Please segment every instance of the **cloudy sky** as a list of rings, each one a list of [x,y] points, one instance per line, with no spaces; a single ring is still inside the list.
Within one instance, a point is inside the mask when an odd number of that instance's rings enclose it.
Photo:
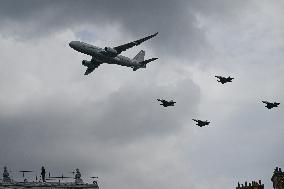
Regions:
[[[200,189],[234,188],[240,182],[263,179],[266,188],[272,188],[271,178],[273,170],[277,165],[284,168],[283,107],[267,110],[261,100],[284,102],[284,21],[284,1],[274,0],[203,0],[181,0],[177,1],[163,0],[120,0],[45,1],[29,0],[2,0],[0,4],[0,58],[0,166],[7,165],[15,178],[21,178],[17,170],[30,169],[39,171],[42,165],[54,175],[70,172],[79,167],[86,181],[90,181],[89,176],[99,176],[99,185],[105,189],[121,188],[130,189],[151,189],[155,188]],[[103,64],[90,75],[84,76],[85,68],[80,64],[83,59],[90,60],[91,57],[78,53],[69,47],[68,43],[73,40],[79,40],[103,47],[108,46],[113,47],[159,31],[159,35],[139,46],[122,53],[132,58],[142,49],[146,50],[146,58],[159,57],[157,61],[149,63],[146,69],[140,69],[134,72],[129,68],[112,65]],[[157,98],[173,99],[177,101],[176,107],[164,108],[158,105]],[[213,75],[222,75],[236,77],[232,83],[224,85],[217,83]],[[211,120],[210,126],[201,128],[195,126],[192,118]]]

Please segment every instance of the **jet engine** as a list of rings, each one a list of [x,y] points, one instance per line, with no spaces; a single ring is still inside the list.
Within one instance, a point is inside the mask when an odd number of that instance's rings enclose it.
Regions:
[[[82,66],[83,65],[87,67],[88,67],[93,63],[91,61],[83,60],[82,62]]]
[[[115,57],[117,55],[117,51],[114,49],[109,47],[105,47],[104,49],[106,53],[110,56]]]

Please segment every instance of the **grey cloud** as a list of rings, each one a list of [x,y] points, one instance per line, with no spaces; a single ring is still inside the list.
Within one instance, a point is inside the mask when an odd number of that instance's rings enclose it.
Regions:
[[[223,0],[213,1],[199,1],[195,0],[187,1],[182,0],[176,1],[163,1],[159,0],[151,1],[133,1],[129,0],[117,1],[92,1],[88,0],[82,1],[55,1],[51,0],[42,2],[34,1],[15,1],[5,1],[1,3],[0,14],[0,22],[2,26],[2,35],[6,35],[22,39],[28,39],[38,37],[68,28],[75,29],[84,24],[100,27],[108,24],[117,23],[121,24],[124,30],[139,37],[156,32],[160,32],[158,39],[152,43],[156,50],[161,53],[167,53],[176,56],[184,56],[194,59],[200,56],[208,56],[211,49],[203,29],[199,28],[196,13],[207,16],[218,15],[217,19],[221,19],[231,17],[238,17],[240,14],[240,7],[245,7],[246,3],[243,1],[231,3]]]
[[[153,82],[153,72],[149,74],[150,69],[143,70],[143,77],[149,77],[144,85],[145,79],[140,83],[136,76],[142,72],[137,72],[130,79],[136,80],[123,85],[116,91],[95,102],[88,99],[96,99],[96,89],[106,90],[104,85],[109,84],[116,77],[108,77],[114,72],[105,65],[101,66],[94,75],[87,78],[75,75],[82,72],[75,72],[80,66],[73,67],[72,57],[65,53],[64,63],[48,58],[42,59],[42,54],[33,54],[32,64],[25,63],[26,57],[19,62],[9,62],[2,63],[1,74],[2,101],[5,106],[1,106],[0,117],[0,147],[1,151],[0,164],[18,168],[37,168],[44,164],[53,172],[72,169],[78,167],[82,169],[85,175],[98,171],[109,188],[117,187],[118,183],[126,187],[129,182],[132,188],[144,186],[150,187],[157,184],[167,187],[164,172],[179,178],[178,185],[194,185],[188,181],[188,177],[196,183],[196,188],[219,188],[222,183],[212,187],[218,178],[223,178],[231,188],[238,179],[261,178],[268,180],[267,185],[272,186],[269,180],[274,166],[281,166],[283,155],[281,150],[283,136],[281,107],[276,111],[266,112],[262,105],[256,106],[243,105],[244,91],[251,91],[250,95],[257,93],[256,86],[261,80],[252,81],[255,76],[251,74],[255,67],[237,67],[235,68],[247,70],[250,77],[242,82],[242,86],[253,85],[247,88],[237,87],[232,92],[222,91],[223,94],[206,90],[213,97],[205,100],[205,108],[199,110],[201,115],[210,115],[212,119],[210,127],[204,128],[194,127],[194,123],[188,121],[189,127],[182,127],[195,112],[201,100],[199,88],[189,79],[179,80],[167,86],[161,86],[159,82]],[[237,17],[242,15],[239,11],[246,9],[247,4],[242,1],[214,1],[97,1],[52,1],[1,1],[0,21],[1,35],[18,38],[24,40],[37,39],[58,31],[69,29],[80,33],[81,24],[97,27],[117,23],[122,24],[126,33],[139,37],[147,33],[159,31],[159,36],[150,42],[161,57],[170,57],[178,62],[175,58],[182,54],[188,54],[192,58],[200,58],[200,53],[208,53],[208,46],[203,29],[198,28],[198,21],[195,16],[201,14],[211,17],[210,27],[215,27],[215,22],[211,23],[212,19],[223,22],[232,21]],[[240,100],[239,110],[228,113],[229,117],[223,118],[221,106],[210,107],[210,101],[232,95],[230,101]],[[267,83],[261,85],[270,85],[268,94],[281,98],[283,93],[280,86],[281,74],[276,75],[274,70],[267,74]],[[31,81],[19,82],[26,73],[33,75],[34,80],[45,80],[49,84],[38,82],[40,93],[25,93],[24,103],[14,99],[27,89],[32,89]],[[246,43],[242,43],[236,50],[234,41],[224,48],[233,51],[246,65],[253,54],[243,55]],[[159,97],[178,100],[175,108],[166,108],[160,107],[155,99]],[[165,66],[157,64],[157,68],[153,66],[154,74],[168,74]],[[222,34],[215,40],[224,43],[232,39],[232,33]],[[166,137],[177,137],[175,148],[167,146]],[[72,98],[68,98],[68,94],[77,89],[89,94],[82,94],[82,100],[79,92]],[[202,86],[214,91],[210,83],[203,82]],[[258,66],[259,78],[263,78],[262,67]],[[187,159],[179,166],[173,163],[182,159]],[[176,153],[176,149],[183,151],[175,157],[169,156]],[[12,113],[2,107],[16,108]],[[70,81],[74,84],[72,90],[68,91]],[[176,73],[171,64],[167,69]],[[52,95],[45,95],[43,90],[50,91]],[[242,79],[235,78],[234,86]],[[188,172],[179,170],[185,167],[188,166]],[[16,103],[15,107],[3,101]],[[118,75],[126,72],[117,72],[115,76],[122,77]],[[185,70],[181,75],[191,74]],[[234,33],[237,42],[239,33]],[[241,31],[246,32],[245,28],[239,27]],[[224,56],[220,54],[220,60],[224,60]],[[143,145],[148,139],[153,141]],[[163,148],[170,153],[162,153]],[[119,175],[123,171],[123,181]],[[237,22],[231,22],[238,28]],[[42,60],[37,64],[33,60]],[[142,158],[137,162],[137,155]],[[54,55],[51,47],[49,53]],[[271,62],[268,55],[266,61]],[[230,106],[235,103],[229,103],[225,105]],[[155,165],[161,161],[160,167]],[[257,52],[256,57],[262,58]],[[17,74],[21,70],[24,74]],[[153,146],[158,148],[149,150]],[[148,159],[141,157],[148,155]],[[218,117],[222,122],[217,122]],[[218,28],[221,32],[224,28]],[[166,82],[172,79],[168,77]],[[63,54],[58,52],[58,56]]]
[[[233,115],[224,118],[218,122],[212,120],[211,127],[204,131],[203,130],[199,137],[203,140],[195,140],[191,145],[199,147],[193,151],[195,152],[187,155],[193,165],[192,169],[196,170],[196,175],[202,174],[206,180],[213,178],[212,180],[217,180],[218,177],[224,177],[231,178],[233,183],[248,181],[251,179],[262,179],[266,187],[271,186],[270,178],[273,172],[274,166],[281,165],[284,154],[282,150],[277,150],[280,145],[284,143],[283,136],[283,130],[279,124],[284,121],[281,115],[281,110],[268,111],[258,102],[254,103],[240,105]],[[200,157],[206,157],[206,160],[200,163]],[[194,180],[202,180],[202,178],[195,177]]]
[[[199,89],[188,78],[177,82],[175,87],[161,87],[153,83],[145,86],[133,85],[125,85],[117,91],[106,97],[103,102],[95,102],[85,101],[79,106],[75,106],[66,98],[60,94],[56,93],[43,99],[39,100],[31,98],[12,115],[1,114],[0,129],[1,136],[0,140],[1,156],[0,162],[15,167],[38,167],[42,164],[46,164],[54,171],[61,168],[67,170],[71,168],[75,165],[81,168],[88,174],[94,169],[103,173],[110,170],[114,171],[116,166],[128,160],[127,159],[115,158],[112,156],[120,156],[118,152],[124,149],[124,146],[149,138],[161,138],[166,137],[180,131],[185,120],[196,110],[199,100]],[[166,109],[155,100],[162,95],[173,98],[178,101],[177,107]],[[90,156],[90,151],[99,153],[94,156]],[[17,160],[20,153],[21,161]]]
[[[102,104],[102,106],[97,106],[102,110],[102,115],[94,124],[96,136],[102,140],[108,141],[109,140],[113,140],[117,143],[117,139],[127,141],[146,136],[148,135],[153,136],[160,136],[166,134],[174,133],[175,130],[179,130],[187,118],[195,112],[199,99],[199,90],[191,80],[187,79],[177,83],[175,87],[165,87],[153,85],[147,86],[140,86],[135,84],[135,86],[125,88],[121,88],[119,91],[112,94]],[[163,98],[176,100],[178,104],[174,107],[165,108],[159,105],[157,98]]]
[[[159,40],[153,43],[157,50],[168,53],[174,52],[177,55],[190,55],[192,58],[201,53],[202,54],[207,47],[206,40],[203,35],[203,31],[198,28],[195,17],[189,10],[190,2],[186,1],[131,1],[127,0],[121,1],[84,1],[44,1],[44,4],[37,1],[7,1],[1,3],[0,13],[2,29],[2,35],[6,35],[22,39],[28,39],[41,36],[67,28],[75,28],[83,24],[93,25],[97,27],[112,23],[121,23],[125,31],[132,33],[138,37],[155,32],[160,32]],[[14,4],[18,6],[14,10]]]

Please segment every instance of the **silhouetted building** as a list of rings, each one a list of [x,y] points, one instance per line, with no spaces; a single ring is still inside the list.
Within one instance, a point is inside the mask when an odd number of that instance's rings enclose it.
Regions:
[[[276,189],[284,189],[284,172],[282,172],[281,168],[276,167],[275,169],[272,177],[271,180],[273,183],[273,188]]]
[[[10,178],[10,176],[6,166],[4,167],[3,176],[1,180],[0,178],[0,189],[99,189],[99,187],[97,181],[95,181],[91,184],[87,183],[84,183],[81,177],[81,173],[80,173],[79,169],[76,169],[75,182],[65,182],[64,183],[63,178],[74,178],[72,177],[61,177],[51,177],[45,178],[46,171],[44,167],[42,167],[41,172],[42,180],[43,182],[39,181],[38,182],[36,177],[36,181],[28,181],[25,177],[24,182],[19,182]],[[58,178],[63,180],[59,180],[53,179],[53,178]],[[90,177],[93,178],[99,178],[97,177]]]
[[[75,183],[78,184],[83,184],[83,181],[81,177],[81,174],[78,168],[76,170],[75,179]]]
[[[282,172],[281,168],[276,167],[274,170],[273,175],[271,179],[271,180],[273,183],[273,188],[276,189],[284,189],[284,172]],[[257,181],[259,182],[253,181],[251,183],[245,182],[244,184],[240,184],[239,181],[236,189],[264,189],[264,184],[262,184],[261,180]]]
[[[11,182],[11,180],[9,174],[7,170],[7,168],[5,165],[3,175],[3,180],[2,178],[3,182]]]
[[[238,183],[238,187],[237,185],[236,189],[264,189],[264,184],[261,183],[261,180],[257,181],[259,182],[253,181],[250,183],[246,182],[243,184]]]

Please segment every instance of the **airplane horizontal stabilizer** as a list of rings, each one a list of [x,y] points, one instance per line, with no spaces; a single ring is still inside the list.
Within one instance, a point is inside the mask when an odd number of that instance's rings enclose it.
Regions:
[[[141,62],[138,62],[142,65],[144,65],[148,64],[148,63],[158,59],[159,58],[150,58],[152,59],[145,60]]]

